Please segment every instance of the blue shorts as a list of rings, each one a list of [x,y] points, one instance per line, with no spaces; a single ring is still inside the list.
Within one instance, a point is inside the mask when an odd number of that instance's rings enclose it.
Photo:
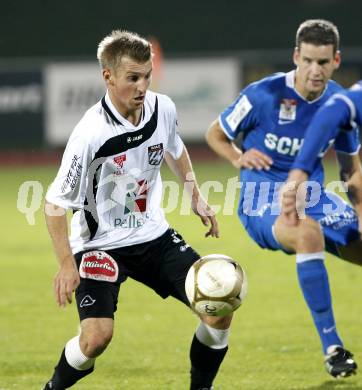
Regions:
[[[319,222],[323,232],[325,240],[325,250],[337,256],[338,256],[337,247],[344,246],[353,241],[359,239],[358,222],[357,216],[353,208],[340,197],[332,192],[325,192],[323,191],[319,200],[314,206],[305,210],[306,215]],[[241,221],[250,236],[260,247],[272,250],[282,250],[287,253],[289,253],[276,239],[273,231],[275,221],[279,215],[279,209],[274,203],[266,203],[258,210],[245,213],[245,209],[240,203],[238,213]]]

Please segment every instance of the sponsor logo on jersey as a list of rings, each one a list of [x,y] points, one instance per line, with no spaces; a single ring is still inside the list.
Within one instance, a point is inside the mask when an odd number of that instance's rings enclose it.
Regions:
[[[78,180],[81,175],[82,169],[83,168],[79,161],[80,160],[80,156],[74,155],[72,159],[70,168],[64,181],[61,188],[61,192],[64,193],[67,189],[69,186],[72,191],[75,188]]]
[[[287,124],[295,120],[296,119],[296,115],[297,101],[294,99],[282,99],[281,101],[279,113],[279,119],[278,123],[281,125]]]
[[[120,155],[113,158],[113,160],[117,167],[117,171],[114,173],[117,175],[123,175],[125,172],[124,167],[124,163],[126,160],[126,154],[122,154],[124,155]]]
[[[116,165],[122,168],[123,166],[123,164],[126,160],[126,154],[122,154],[124,155],[120,155],[113,158],[115,159],[113,159]]]
[[[126,189],[126,196],[124,206],[123,214],[122,218],[115,218],[114,223],[114,227],[129,228],[136,228],[142,226],[149,217],[147,213],[147,205],[148,183],[146,179],[135,182],[128,183]]]
[[[146,221],[150,218],[148,214],[146,213],[147,214],[141,216],[137,216],[134,214],[128,215],[127,217],[123,218],[116,218],[114,221],[114,227],[119,228],[138,228],[144,225]]]
[[[238,126],[241,122],[247,115],[253,107],[248,98],[245,94],[242,97],[235,106],[231,112],[226,118],[226,121],[232,131],[235,131]]]
[[[130,213],[137,212],[145,212],[147,207],[147,195],[148,191],[147,180],[140,180],[136,184],[132,183],[127,184],[127,190],[125,204],[124,214],[126,215]]]
[[[88,252],[83,255],[79,269],[79,273],[82,278],[84,278],[102,281],[115,282],[118,277],[118,266],[115,260],[111,256],[106,253],[102,251],[91,251],[93,252]]]
[[[162,162],[164,154],[163,143],[158,144],[154,145],[148,147],[148,160],[150,165],[160,165],[161,161]]]
[[[283,155],[295,156],[302,146],[304,139],[287,137],[286,136],[280,137],[273,133],[267,133],[264,140],[264,143],[267,148],[271,150],[275,150],[279,153]]]

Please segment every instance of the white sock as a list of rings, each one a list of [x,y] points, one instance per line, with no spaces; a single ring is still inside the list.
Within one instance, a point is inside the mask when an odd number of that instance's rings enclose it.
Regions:
[[[79,335],[78,335],[67,342],[65,349],[65,353],[66,359],[69,365],[78,370],[86,370],[90,368],[94,365],[95,358],[89,358],[85,356],[82,352],[80,348],[79,339]]]
[[[318,252],[314,253],[297,253],[296,256],[296,261],[297,263],[301,263],[312,260],[316,260],[316,259],[320,260],[324,260],[325,258],[325,253],[323,252]]]
[[[203,344],[213,349],[220,349],[225,348],[228,344],[229,329],[217,329],[213,328],[201,321],[195,333],[198,340]]]

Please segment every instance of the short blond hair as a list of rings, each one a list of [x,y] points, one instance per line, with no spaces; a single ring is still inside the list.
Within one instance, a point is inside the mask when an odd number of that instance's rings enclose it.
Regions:
[[[97,58],[102,69],[109,68],[113,70],[116,70],[120,63],[122,57],[127,56],[139,63],[143,63],[151,59],[151,44],[147,40],[136,33],[123,30],[114,30],[99,43],[97,53]]]

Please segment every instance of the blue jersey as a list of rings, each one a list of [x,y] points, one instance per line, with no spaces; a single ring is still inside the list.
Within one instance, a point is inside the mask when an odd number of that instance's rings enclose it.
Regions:
[[[301,169],[310,174],[318,161],[318,157],[324,145],[328,139],[336,138],[340,132],[348,134],[348,138],[352,149],[359,144],[359,135],[358,126],[362,126],[362,80],[349,89],[342,91],[332,96],[321,108],[316,114],[306,132],[304,144],[296,160],[293,165],[293,168]]]
[[[228,138],[232,141],[242,134],[244,151],[255,148],[271,157],[273,163],[270,170],[242,169],[240,174],[241,182],[240,200],[238,212],[241,221],[249,234],[261,247],[275,250],[284,249],[274,236],[274,223],[280,212],[279,191],[302,148],[307,129],[317,111],[336,93],[340,95],[339,100],[349,107],[349,113],[353,112],[352,106],[357,105],[349,103],[352,99],[339,85],[332,81],[328,82],[322,95],[314,101],[308,101],[297,92],[294,85],[295,71],[287,73],[278,73],[250,85],[243,90],[235,102],[220,115],[219,122]],[[337,151],[352,154],[358,152],[359,142],[355,132],[338,131],[328,132],[322,138],[319,130],[315,129],[315,134],[309,135],[313,130],[309,129],[307,137],[309,149],[313,144],[313,140],[318,139],[319,144],[312,163],[308,165],[312,185],[310,189],[306,214],[319,222],[323,230],[327,250],[338,255],[337,247],[346,245],[359,237],[357,218],[352,208],[337,195],[325,191],[323,187],[324,174],[321,159],[328,148],[332,144]],[[303,160],[306,165],[309,157],[308,149],[303,147]],[[357,115],[350,115],[349,120],[357,121]]]

